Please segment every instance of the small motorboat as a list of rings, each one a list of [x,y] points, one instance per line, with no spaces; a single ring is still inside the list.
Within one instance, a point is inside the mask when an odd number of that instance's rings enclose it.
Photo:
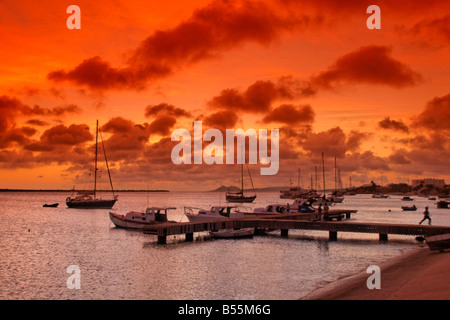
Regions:
[[[43,207],[50,207],[54,208],[58,207],[59,203],[54,203],[52,204],[44,204]]]
[[[177,208],[159,207],[148,207],[145,212],[136,212],[132,211],[122,215],[111,212],[109,213],[111,221],[118,227],[130,229],[143,229],[145,226],[163,223],[167,222],[171,222],[175,223],[175,221],[169,221],[167,218],[167,211],[175,209]]]
[[[217,231],[210,231],[210,233],[211,237],[221,239],[231,239],[246,238],[253,237],[255,230],[255,228],[244,228],[240,229],[225,229]]]
[[[189,221],[195,221],[218,220],[225,220],[231,218],[244,218],[243,212],[249,211],[247,209],[232,205],[226,205],[220,206],[213,206],[209,209],[204,209],[192,207],[184,207],[184,212]]]
[[[401,207],[403,211],[416,211],[417,209],[418,208],[414,205],[412,206],[403,206]]]
[[[446,233],[448,234],[442,234],[430,236],[425,237],[425,240],[430,250],[438,250],[442,251],[450,248],[450,234]]]
[[[302,199],[296,199],[292,204],[286,203],[288,204],[270,204],[265,207],[256,208],[251,212],[243,212],[244,215],[249,216],[255,216],[274,215],[278,214],[299,213],[312,213],[317,210],[311,205],[313,201]]]

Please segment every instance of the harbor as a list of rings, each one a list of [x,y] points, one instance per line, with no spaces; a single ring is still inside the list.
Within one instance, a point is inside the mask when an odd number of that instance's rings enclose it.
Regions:
[[[228,218],[221,221],[190,222],[182,210],[185,205],[209,208],[213,205],[224,206],[224,192],[174,192],[149,193],[141,192],[119,192],[119,199],[113,209],[75,209],[60,205],[56,207],[42,207],[43,203],[57,203],[66,198],[67,192],[9,192],[0,194],[3,210],[3,223],[0,227],[1,245],[4,262],[0,276],[3,286],[0,294],[3,299],[190,299],[298,299],[328,284],[366,269],[368,265],[377,265],[408,252],[420,248],[430,251],[425,243],[416,240],[416,235],[436,232],[438,228],[450,226],[449,210],[437,208],[433,199],[414,197],[418,211],[401,211],[401,196],[375,200],[370,194],[345,197],[343,202],[330,207],[329,213],[335,216],[332,221],[318,220],[316,213],[291,213],[239,219]],[[148,207],[174,207],[167,214],[169,224],[161,224],[155,229],[165,234],[166,245],[158,244],[158,234],[149,233],[116,227],[110,219],[109,211],[119,214],[132,211],[139,211]],[[254,236],[249,238],[224,240],[213,238],[208,231],[236,227],[256,227]],[[255,202],[248,206],[253,210],[273,202],[284,206],[293,200],[279,199],[279,192],[259,192]],[[66,268],[71,265],[79,265],[81,272],[81,290],[68,290],[66,286],[67,277]],[[429,206],[433,224],[419,225],[425,205]],[[388,229],[400,225],[410,225],[403,231]],[[337,241],[330,241],[330,232],[336,232]],[[388,241],[380,240],[379,234],[388,234]],[[17,208],[21,209],[22,215],[17,215]]]

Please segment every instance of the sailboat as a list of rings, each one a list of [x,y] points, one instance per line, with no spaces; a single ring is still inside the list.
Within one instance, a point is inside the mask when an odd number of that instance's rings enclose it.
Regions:
[[[103,140],[101,138],[102,144],[103,152],[104,154],[106,167],[108,172],[109,180],[113,196],[113,199],[105,199],[97,198],[97,174],[98,168],[97,164],[98,148],[98,136],[100,131],[100,137],[101,137],[101,133],[98,126],[98,121],[97,119],[96,130],[95,157],[94,164],[94,187],[92,191],[87,191],[79,192],[75,197],[66,197],[66,204],[69,208],[90,209],[111,209],[114,205],[118,199],[118,195],[114,195],[114,191],[111,177],[107,160],[106,156],[106,152],[103,144]]]
[[[241,190],[238,192],[227,192],[226,195],[226,199],[228,202],[241,203],[249,203],[253,202],[256,198],[256,194],[249,196],[244,195],[244,191],[243,172],[243,164],[241,164]],[[250,173],[250,172],[247,166],[249,176],[251,181],[253,190],[254,190],[253,184]]]

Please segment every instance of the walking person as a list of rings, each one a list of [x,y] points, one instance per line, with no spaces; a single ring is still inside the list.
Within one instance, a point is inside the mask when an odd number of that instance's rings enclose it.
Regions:
[[[423,223],[421,222],[423,222],[428,219],[429,221],[429,225],[431,225],[431,221],[430,214],[428,210],[428,207],[425,207],[425,211],[423,212],[424,216],[424,218],[420,221],[419,225]]]

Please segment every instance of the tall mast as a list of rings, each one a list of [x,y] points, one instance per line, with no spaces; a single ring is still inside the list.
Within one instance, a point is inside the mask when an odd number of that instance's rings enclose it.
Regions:
[[[105,160],[106,167],[107,169],[109,179],[112,192],[114,199],[115,197],[114,190],[112,181],[111,176],[107,159],[106,152],[104,145],[100,128],[99,127],[98,131],[102,145],[103,152]]]
[[[337,191],[338,187],[337,188],[338,183],[337,180],[338,182],[337,177],[337,168],[336,155],[335,158],[335,191]]]
[[[98,140],[98,121],[97,119],[96,128],[96,135],[95,152],[95,160],[94,177],[94,200],[96,197],[96,189],[97,171],[97,164]]]
[[[243,195],[244,191],[244,187],[243,176],[243,164],[241,164],[241,192]]]
[[[325,177],[324,162],[324,154],[322,151],[322,163],[323,179],[323,188],[324,192],[323,196],[325,200],[326,195],[325,190],[326,190],[325,183]]]

